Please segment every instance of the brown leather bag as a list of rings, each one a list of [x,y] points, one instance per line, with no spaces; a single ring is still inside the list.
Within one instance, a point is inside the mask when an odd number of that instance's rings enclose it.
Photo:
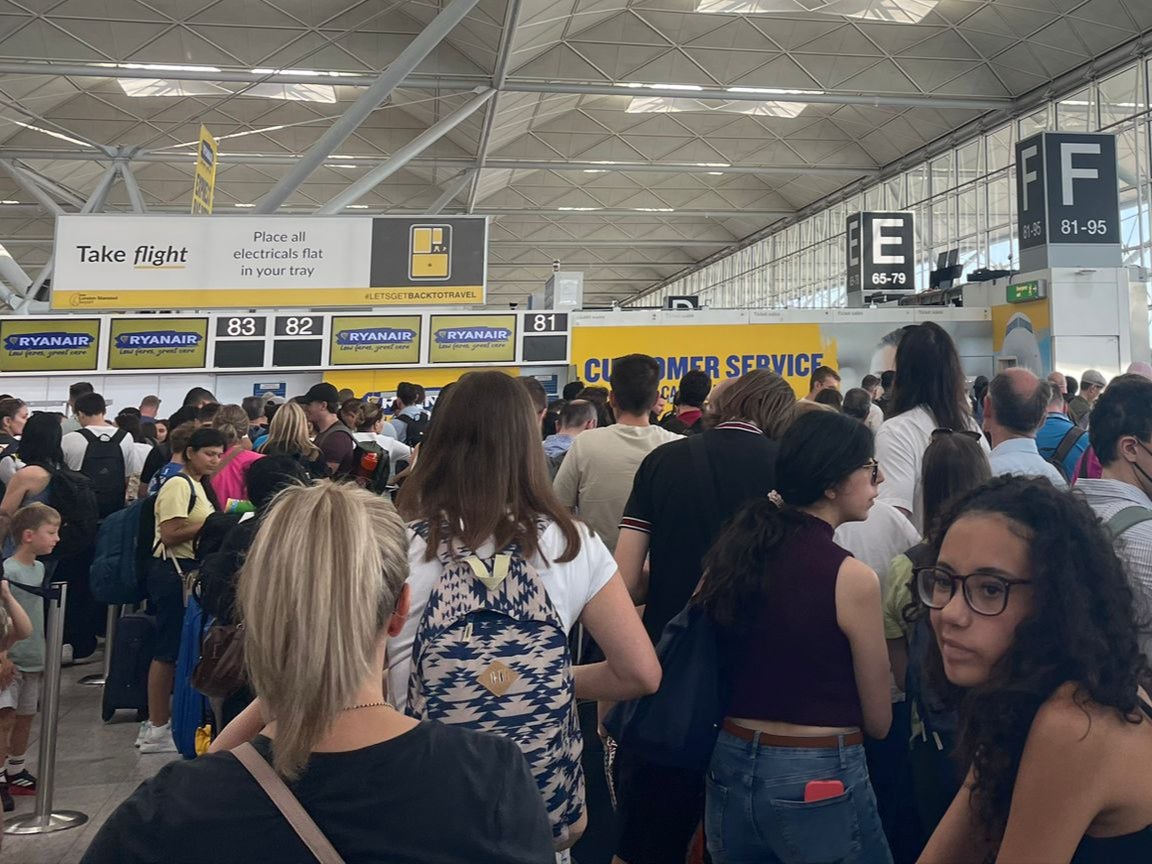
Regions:
[[[227,699],[246,684],[244,665],[244,624],[235,625],[214,625],[206,629],[201,648],[201,657],[194,670],[191,679],[192,687],[210,698]]]

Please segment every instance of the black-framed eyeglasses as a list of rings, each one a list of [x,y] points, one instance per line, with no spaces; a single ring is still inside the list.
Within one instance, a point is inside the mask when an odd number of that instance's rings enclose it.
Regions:
[[[990,573],[977,573],[965,575],[958,575],[939,567],[926,567],[915,570],[918,593],[923,603],[931,609],[943,609],[951,600],[955,594],[957,582],[961,583],[964,599],[971,610],[980,615],[990,617],[997,616],[1005,611],[1011,590],[1017,586],[1031,584],[1031,580],[1012,580]]]
[[[956,430],[946,427],[942,427],[933,430],[931,434],[931,440],[935,440],[940,437],[948,435],[959,435],[978,442],[982,436],[981,432],[970,430]]]
[[[860,469],[870,469],[870,481],[873,486],[877,485],[879,481],[879,472],[880,468],[879,463],[876,459],[872,459],[862,465]]]

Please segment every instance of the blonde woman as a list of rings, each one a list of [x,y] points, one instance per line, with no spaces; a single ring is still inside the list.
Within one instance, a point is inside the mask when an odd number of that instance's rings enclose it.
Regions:
[[[247,672],[259,700],[219,738],[216,745],[237,746],[261,711],[270,720],[250,744],[261,759],[269,762],[344,861],[398,864],[436,862],[550,864],[554,859],[550,829],[536,784],[517,746],[504,739],[405,717],[386,703],[382,683],[387,639],[401,630],[409,605],[406,527],[387,500],[352,485],[323,482],[315,486],[286,488],[269,506],[240,575],[239,603],[246,626]],[[168,765],[114,812],[83,857],[84,864],[134,864],[147,861],[210,861],[214,864],[249,864],[254,861],[305,862],[314,860],[291,826],[241,762],[227,751]]]
[[[211,425],[225,436],[226,448],[219,467],[209,480],[223,511],[231,512],[243,502],[248,502],[249,496],[245,476],[249,466],[264,455],[252,451],[251,442],[248,437],[249,419],[246,411],[239,405],[231,404],[222,406]]]
[[[312,441],[311,428],[302,406],[292,400],[279,407],[270,423],[267,438],[259,448],[259,452],[264,455],[277,455],[288,456],[295,459],[303,465],[314,479],[326,478],[330,473],[322,457],[319,447]]]

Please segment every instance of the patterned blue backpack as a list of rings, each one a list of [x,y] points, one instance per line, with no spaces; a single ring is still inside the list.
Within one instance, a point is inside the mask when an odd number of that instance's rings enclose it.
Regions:
[[[484,560],[462,547],[442,542],[437,555],[444,570],[432,591],[415,634],[407,711],[414,717],[501,735],[515,742],[523,752],[541,791],[558,846],[568,841],[569,828],[580,820],[584,806],[584,780],[580,763],[582,740],[574,693],[570,654],[564,624],[547,594],[539,574],[522,555],[516,543]],[[428,524],[415,522],[410,528],[428,541]]]

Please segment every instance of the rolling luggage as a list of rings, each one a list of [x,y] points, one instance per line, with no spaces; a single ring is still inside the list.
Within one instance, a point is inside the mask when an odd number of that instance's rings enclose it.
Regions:
[[[106,722],[110,721],[117,710],[124,709],[135,710],[139,720],[146,719],[148,706],[147,693],[148,672],[154,654],[156,638],[156,624],[153,617],[139,613],[123,615],[118,621],[110,649],[112,653],[109,671],[103,690],[102,719]]]

